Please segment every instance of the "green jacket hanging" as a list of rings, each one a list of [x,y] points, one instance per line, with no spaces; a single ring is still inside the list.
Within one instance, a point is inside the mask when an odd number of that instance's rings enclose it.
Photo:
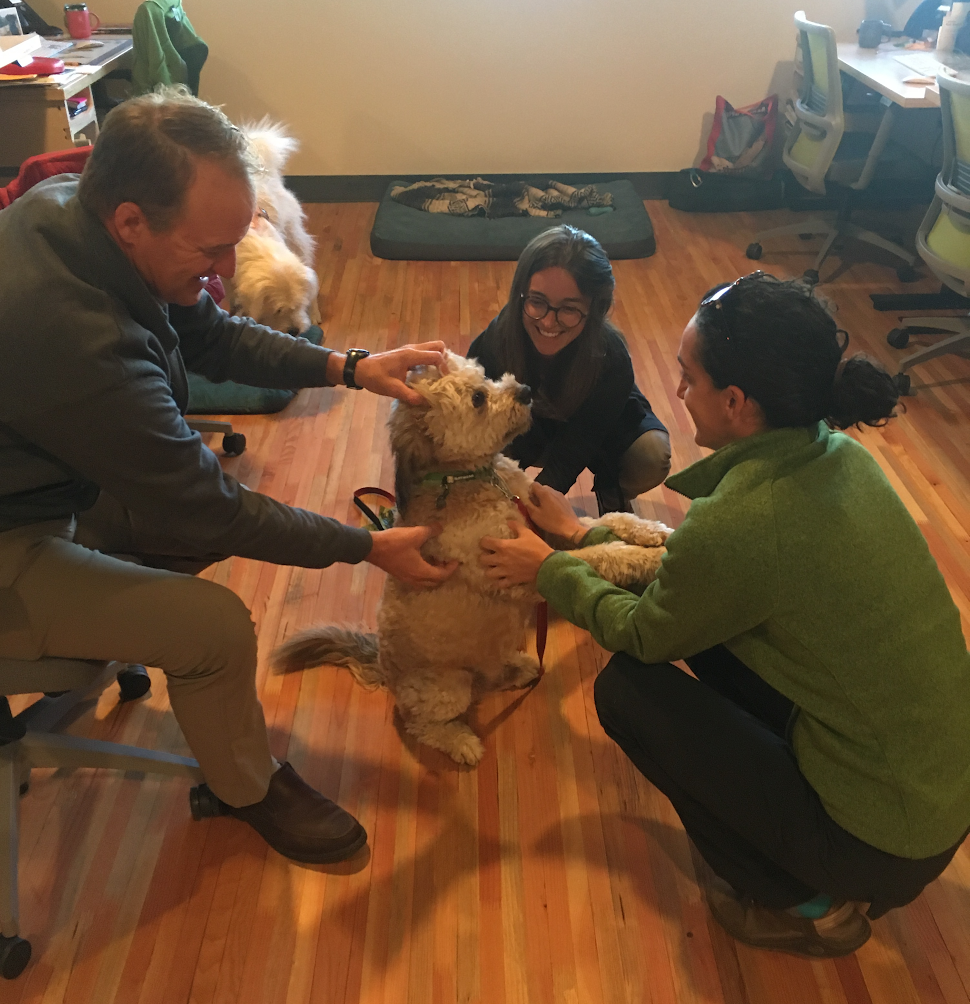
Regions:
[[[150,91],[160,84],[186,84],[194,95],[198,95],[200,71],[208,56],[208,47],[197,35],[183,9],[180,0],[145,0],[137,9],[133,23],[133,43],[134,57],[132,77],[135,92],[139,94]]]

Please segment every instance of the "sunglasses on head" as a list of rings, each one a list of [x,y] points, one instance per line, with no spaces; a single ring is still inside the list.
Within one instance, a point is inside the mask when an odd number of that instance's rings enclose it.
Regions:
[[[761,270],[757,270],[751,273],[738,278],[733,282],[723,286],[707,296],[700,302],[699,307],[714,306],[720,319],[726,341],[731,341],[731,330],[723,309],[728,297],[739,285],[747,280],[759,278],[766,274]]]

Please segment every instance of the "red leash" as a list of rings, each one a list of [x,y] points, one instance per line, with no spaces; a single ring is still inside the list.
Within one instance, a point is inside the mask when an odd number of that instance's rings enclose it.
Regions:
[[[539,671],[536,682],[544,675],[544,667],[543,663],[548,631],[548,602],[541,599],[536,605],[536,646],[539,665]],[[535,533],[539,532],[525,505],[517,495],[512,497],[526,523],[527,527]]]
[[[366,516],[378,531],[387,529],[379,516],[364,502],[362,497],[366,495],[375,495],[390,503],[392,509],[396,504],[396,500],[393,494],[376,487],[363,487],[354,491],[353,496],[354,505]]]

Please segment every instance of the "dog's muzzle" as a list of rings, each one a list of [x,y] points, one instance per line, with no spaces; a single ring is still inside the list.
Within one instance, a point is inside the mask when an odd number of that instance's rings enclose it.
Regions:
[[[515,400],[520,404],[527,405],[532,402],[532,393],[531,388],[527,385],[521,385],[515,396]]]

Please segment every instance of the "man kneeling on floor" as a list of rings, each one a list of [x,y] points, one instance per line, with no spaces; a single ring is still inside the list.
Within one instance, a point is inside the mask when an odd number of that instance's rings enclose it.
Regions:
[[[182,417],[187,403],[186,368],[210,378],[284,389],[345,384],[396,398],[415,395],[402,382],[411,366],[441,362],[440,342],[369,355],[337,353],[225,314],[203,290],[208,276],[234,274],[234,248],[246,233],[254,213],[253,162],[244,137],[218,109],[173,90],[132,99],[110,113],[82,176],[63,175],[41,183],[0,214],[0,658],[64,657],[149,664],[165,670],[173,711],[209,785],[227,812],[249,823],[279,852],[300,861],[325,862],[349,857],[367,841],[357,820],[272,759],[255,685],[256,638],[249,612],[234,592],[192,574],[229,555],[311,568],[365,560],[418,586],[433,586],[452,571],[425,564],[418,551],[430,531],[405,527],[375,535],[250,492],[225,472]]]

